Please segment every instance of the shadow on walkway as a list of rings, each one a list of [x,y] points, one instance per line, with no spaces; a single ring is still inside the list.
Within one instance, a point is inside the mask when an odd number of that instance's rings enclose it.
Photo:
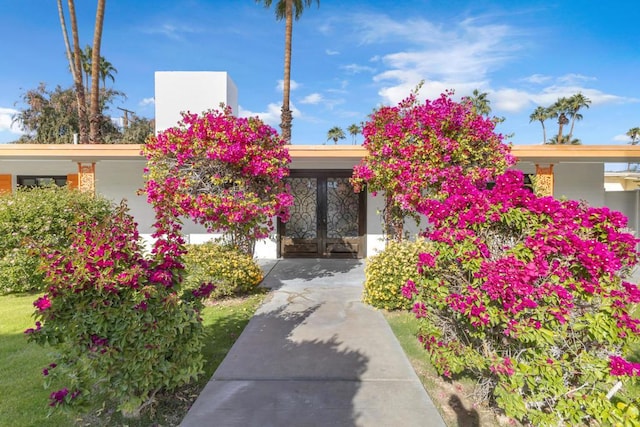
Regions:
[[[238,341],[218,369],[181,425],[186,426],[285,426],[289,425],[304,426],[354,426],[359,416],[352,403],[361,385],[361,376],[366,370],[369,359],[358,351],[348,349],[334,336],[327,340],[316,339],[308,340],[296,336],[296,329],[304,328],[305,322],[318,310],[319,304],[300,312],[288,312],[283,308],[254,316]]]

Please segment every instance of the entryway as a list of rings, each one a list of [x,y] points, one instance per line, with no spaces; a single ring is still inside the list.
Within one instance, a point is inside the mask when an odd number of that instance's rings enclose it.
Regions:
[[[355,194],[349,180],[352,171],[339,170],[337,171],[293,171],[288,179],[294,199],[294,205],[291,209],[288,223],[279,223],[280,249],[280,257],[351,258],[365,258],[365,225],[366,199],[365,192]]]

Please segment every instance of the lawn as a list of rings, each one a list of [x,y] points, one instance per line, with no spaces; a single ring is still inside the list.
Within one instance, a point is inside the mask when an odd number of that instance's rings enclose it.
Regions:
[[[0,296],[0,400],[0,426],[55,426],[84,425],[98,426],[117,425],[139,426],[160,425],[166,426],[178,425],[197,396],[210,378],[250,319],[265,295],[257,294],[245,297],[224,300],[208,304],[203,313],[203,323],[208,338],[203,353],[205,357],[205,372],[197,382],[169,394],[157,396],[157,403],[149,414],[138,420],[123,420],[111,407],[98,408],[76,419],[65,414],[55,413],[49,416],[48,395],[59,387],[52,386],[49,390],[44,390],[42,371],[52,360],[48,355],[49,349],[28,342],[22,332],[33,325],[32,313],[35,294]]]

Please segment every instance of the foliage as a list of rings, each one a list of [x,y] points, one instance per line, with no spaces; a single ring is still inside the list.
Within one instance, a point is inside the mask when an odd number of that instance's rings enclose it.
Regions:
[[[50,427],[87,426],[97,427],[116,426],[142,427],[155,426],[177,426],[235,342],[266,294],[260,293],[247,297],[227,299],[205,307],[201,312],[205,338],[202,352],[204,360],[204,373],[198,381],[172,391],[156,393],[156,404],[137,419],[125,419],[115,409],[113,402],[101,402],[96,399],[90,411],[79,414],[67,414],[61,411],[48,415],[48,406],[44,405],[53,387],[58,388],[64,384],[52,384],[48,390],[42,387],[42,369],[49,369],[50,359],[49,349],[27,343],[22,332],[32,323],[33,295],[29,294],[0,296],[0,334],[2,338],[0,349],[0,389],[3,393],[0,402],[0,426],[46,426]]]
[[[272,218],[277,216],[286,221],[293,200],[282,180],[289,174],[288,166],[290,159],[284,140],[278,138],[276,132],[256,117],[248,118],[236,118],[227,107],[224,111],[211,110],[200,115],[186,113],[178,126],[164,131],[149,140],[143,149],[148,161],[145,188],[149,200],[159,209],[176,216],[184,215],[205,226],[211,232],[226,232],[231,243],[247,253],[252,253],[255,239],[267,237],[273,229]]]
[[[357,124],[353,124],[349,125],[347,129],[349,133],[352,137],[352,144],[355,145],[357,136],[361,133],[361,127]]]
[[[442,190],[445,199],[421,201],[418,211],[426,215],[432,227],[426,236],[433,241],[432,249],[420,255],[418,264],[422,277],[417,281],[407,283],[403,289],[405,296],[414,298],[413,312],[421,321],[420,339],[439,372],[447,376],[466,371],[476,375],[481,386],[509,416],[534,425],[586,425],[592,420],[606,424],[615,421],[615,403],[627,404],[625,391],[631,382],[640,375],[640,364],[623,359],[640,339],[640,321],[629,310],[640,301],[640,289],[623,279],[637,262],[636,239],[624,231],[626,217],[605,207],[595,208],[576,201],[562,201],[547,197],[538,197],[523,187],[522,172],[510,171],[498,177],[493,190],[487,190],[484,182],[462,178],[459,170],[452,169]],[[619,380],[623,389],[609,400],[608,393]]]
[[[415,267],[418,261],[419,254],[428,250],[429,244],[422,238],[414,241],[390,242],[388,246],[380,253],[368,258],[365,269],[365,279],[363,295],[363,301],[377,308],[389,310],[404,309],[411,309],[411,301],[403,297],[401,289],[408,280],[417,280],[419,275]]]
[[[121,137],[107,142],[130,144],[141,144],[145,143],[147,139],[153,136],[155,127],[155,120],[137,116],[134,113],[131,117],[127,117],[127,122],[121,131]]]
[[[203,283],[213,283],[215,288],[211,295],[213,298],[228,296],[247,294],[256,288],[263,278],[262,270],[252,257],[231,246],[210,242],[188,245],[185,260],[187,274],[184,285],[188,288],[196,288]]]
[[[37,268],[41,259],[33,254],[44,248],[63,249],[70,245],[69,227],[78,215],[85,215],[97,220],[108,215],[113,208],[110,202],[102,197],[97,197],[74,190],[53,186],[29,189],[20,187],[15,193],[0,195],[0,258],[0,294],[12,292],[44,291],[43,274]]]
[[[624,134],[630,138],[629,144],[633,145],[637,145],[640,140],[640,127],[632,127]]]
[[[363,128],[364,146],[369,154],[354,168],[352,182],[357,193],[365,188],[374,193],[384,191],[386,199],[385,216],[386,236],[401,240],[404,217],[415,212],[417,204],[425,195],[436,196],[443,181],[442,173],[452,166],[460,167],[460,174],[488,178],[503,171],[515,161],[509,153],[510,147],[501,143],[502,136],[494,133],[495,122],[490,119],[474,113],[470,102],[457,103],[451,99],[451,93],[442,94],[440,98],[420,104],[414,93],[394,107],[383,107],[374,112]]]
[[[541,123],[543,131],[543,143],[548,144],[566,144],[577,145],[581,144],[580,140],[573,138],[573,133],[575,122],[583,118],[579,111],[584,108],[588,108],[592,101],[581,93],[577,93],[569,97],[560,97],[555,103],[548,107],[537,106],[530,116],[530,122],[537,121]],[[557,119],[558,127],[558,133],[552,138],[547,140],[544,122],[552,118]],[[570,123],[570,132],[566,135],[563,134],[564,126]]]
[[[47,294],[34,301],[36,326],[26,331],[29,339],[43,345],[47,343],[57,350],[58,356],[45,372],[47,376],[64,377],[67,386],[50,394],[51,407],[76,407],[102,400],[114,400],[123,414],[137,416],[160,389],[171,390],[194,379],[202,370],[202,329],[200,311],[213,286],[205,283],[198,289],[182,291],[183,265],[180,260],[184,252],[179,225],[158,211],[152,259],[145,259],[135,224],[123,202],[115,213],[100,222],[87,218],[79,222],[70,246],[60,250],[45,252],[43,268],[48,286]]]
[[[19,110],[14,119],[26,133],[16,142],[23,143],[56,144],[70,144],[74,142],[74,134],[79,134],[80,130],[76,92],[73,88],[64,89],[58,86],[52,91],[47,89],[45,84],[41,83],[38,88],[26,91],[22,96],[23,107]],[[125,94],[115,90],[101,88],[100,93],[100,110],[103,114],[101,118],[100,131],[102,138],[109,140],[118,140],[122,136],[119,130],[104,113],[112,102]],[[138,143],[145,142],[142,138]]]
[[[346,137],[344,132],[341,127],[335,126],[334,125],[327,133],[327,141],[332,140],[334,141],[334,144],[337,144],[338,140],[345,139]]]

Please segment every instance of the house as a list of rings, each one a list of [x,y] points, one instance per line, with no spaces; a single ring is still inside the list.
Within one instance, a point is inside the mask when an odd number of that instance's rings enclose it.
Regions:
[[[374,254],[383,247],[380,212],[383,208],[382,196],[352,192],[348,179],[353,168],[367,152],[360,146],[293,146],[288,147],[291,157],[291,184],[296,202],[290,223],[278,225],[272,236],[257,243],[255,256],[263,258],[292,257],[366,257]],[[68,182],[84,191],[95,192],[115,201],[126,200],[143,236],[151,235],[154,214],[144,195],[138,194],[138,190],[144,187],[143,170],[146,164],[139,145],[74,145],[0,144],[0,191],[14,191],[19,186],[55,181],[60,184]],[[640,162],[640,146],[537,146],[514,146],[512,151],[518,160],[515,167],[526,173],[535,174],[547,183],[547,189],[553,196],[584,200],[595,206],[607,206],[628,216],[630,229],[637,230],[640,222],[638,216],[640,200],[636,187],[626,191],[605,191],[604,163]],[[198,243],[211,238],[202,226],[186,222],[184,232],[189,242]]]
[[[271,237],[257,242],[255,255],[261,258],[296,257],[368,257],[384,247],[380,213],[384,207],[382,196],[353,192],[349,183],[352,169],[367,153],[361,146],[327,146],[291,145],[289,151],[292,159],[290,181],[295,203],[288,223],[279,225]],[[78,145],[0,144],[0,191],[13,191],[20,185],[36,185],[50,182],[67,183],[84,191],[95,192],[115,201],[126,199],[142,235],[148,238],[153,231],[154,213],[145,196],[137,193],[144,186],[143,171],[146,164],[139,145]],[[515,145],[512,151],[518,161],[516,168],[537,177],[537,183],[548,195],[588,201],[593,206],[608,206],[627,215],[630,229],[640,229],[639,206],[639,193],[634,186],[622,191],[605,191],[605,163],[640,163],[640,146],[583,146],[545,145],[525,146]],[[156,77],[156,116],[157,130],[163,130],[179,121],[181,111],[201,112],[210,108],[218,108],[221,102],[237,111],[237,89],[225,72],[157,72]],[[202,226],[187,222],[183,229],[188,242],[198,243],[212,238]],[[409,225],[406,229],[416,233],[417,227]]]

